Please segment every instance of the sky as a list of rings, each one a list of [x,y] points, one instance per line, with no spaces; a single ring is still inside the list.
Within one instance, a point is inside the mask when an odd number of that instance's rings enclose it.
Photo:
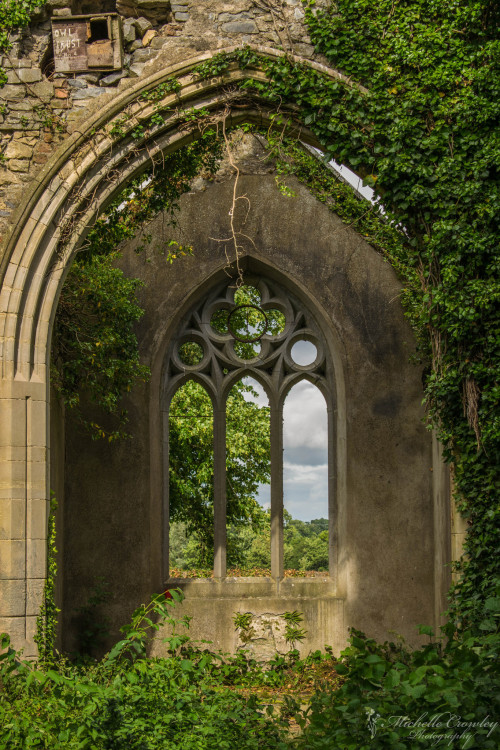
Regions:
[[[307,521],[317,518],[328,518],[328,501],[327,480],[328,476],[327,455],[327,414],[326,403],[320,391],[308,381],[302,381],[289,391],[283,411],[284,421],[284,505],[294,518]],[[270,504],[270,485],[261,485],[257,499],[267,509]],[[267,405],[267,398],[261,386],[249,377],[245,382],[251,382],[255,389],[259,394],[257,401],[260,405]]]

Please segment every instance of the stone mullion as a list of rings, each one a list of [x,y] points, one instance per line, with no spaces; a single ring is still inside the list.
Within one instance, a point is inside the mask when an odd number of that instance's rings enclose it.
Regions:
[[[271,455],[271,576],[278,581],[283,578],[284,573],[283,556],[283,411],[282,404],[278,404],[273,400],[270,411],[270,433]]]
[[[336,420],[336,416],[329,402],[327,408],[328,472],[328,510],[329,528],[328,539],[329,561],[329,574],[332,578],[336,576],[337,564],[338,542],[338,537],[336,511],[336,456],[333,447],[335,445],[334,438]]]
[[[226,546],[227,542],[226,523],[226,411],[225,404],[219,402],[214,410],[213,444],[214,462],[214,578],[223,579],[226,575]]]

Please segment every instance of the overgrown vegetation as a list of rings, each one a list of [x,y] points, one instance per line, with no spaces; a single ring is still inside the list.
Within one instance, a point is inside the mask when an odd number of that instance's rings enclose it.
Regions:
[[[240,696],[231,686],[244,677],[249,685],[251,673],[261,673],[254,662],[242,656],[232,660],[196,648],[187,635],[177,632],[189,623],[172,619],[170,607],[180,601],[180,594],[174,591],[168,599],[161,595],[154,597],[151,604],[137,609],[130,624],[122,629],[124,636],[101,661],[75,665],[60,657],[44,668],[22,660],[9,646],[8,636],[2,635],[0,661],[0,748],[7,750],[24,750],[29,747],[53,750],[72,748],[80,750],[119,748],[130,750],[210,750],[216,745],[229,750],[239,746],[250,750],[287,748],[283,740],[286,722],[272,720],[256,695]],[[170,634],[166,639],[167,658],[145,659],[149,633],[159,629],[160,624],[170,626]]]
[[[12,46],[8,35],[15,30],[22,29],[29,25],[32,15],[46,4],[46,0],[3,0],[0,4],[0,54],[8,53]],[[0,87],[6,83],[7,77],[4,69],[0,66]]]
[[[29,747],[48,748],[103,749],[121,747],[133,750],[212,750],[214,743],[223,748],[322,750],[334,747],[343,750],[367,750],[371,748],[497,748],[499,728],[495,715],[498,705],[499,635],[465,636],[460,642],[452,638],[446,643],[432,641],[418,651],[407,650],[402,643],[378,644],[353,630],[351,644],[338,661],[329,650],[313,653],[301,661],[295,649],[261,665],[243,649],[233,657],[208,651],[188,638],[189,618],[173,617],[171,609],[181,602],[182,595],[176,590],[153,597],[150,605],[137,608],[130,624],[122,628],[123,638],[99,661],[73,663],[56,655],[42,664],[26,663],[10,648],[7,636],[2,636],[0,659],[0,749],[23,750]],[[150,635],[166,624],[165,658],[145,658]],[[290,612],[285,614],[290,646],[304,637],[301,612]],[[500,616],[500,596],[485,603],[488,617]],[[237,628],[251,629],[251,617],[244,613],[234,616]]]
[[[206,133],[194,143],[173,156],[166,157],[163,170],[152,169],[131,182],[114,200],[104,215],[99,218],[89,232],[84,246],[71,267],[60,297],[54,329],[51,364],[51,381],[66,406],[93,437],[113,440],[126,437],[127,412],[122,408],[121,398],[137,382],[149,378],[149,367],[140,363],[138,344],[134,326],[144,312],[136,300],[136,292],[142,285],[141,280],[128,278],[116,266],[121,242],[140,236],[139,252],[147,246],[154,252],[161,253],[169,263],[190,250],[176,245],[155,242],[145,231],[148,222],[163,209],[174,225],[178,198],[187,190],[193,177],[200,173],[213,174],[220,152],[220,144],[213,133]],[[81,407],[82,397],[98,408],[96,415],[89,420]]]
[[[329,12],[307,9],[307,21],[315,46],[338,68],[369,91],[327,78],[288,59],[267,61],[246,50],[206,62],[199,70],[201,77],[222,74],[234,59],[242,67],[259,62],[269,75],[265,84],[244,83],[246,94],[279,106],[284,116],[300,120],[315,133],[326,154],[360,171],[379,193],[387,216],[384,222],[357,203],[329,174],[286,140],[274,144],[282,171],[294,174],[386,254],[405,282],[405,305],[418,339],[420,357],[428,366],[425,386],[429,417],[444,445],[453,469],[459,507],[469,523],[467,555],[459,566],[462,574],[454,592],[447,638],[412,652],[397,644],[377,644],[356,632],[338,670],[346,675],[340,690],[321,689],[312,697],[310,712],[292,706],[303,732],[296,740],[286,739],[279,723],[269,722],[254,698],[247,700],[221,689],[239,668],[241,676],[252,672],[243,656],[230,663],[205,654],[186,651],[187,642],[172,639],[170,659],[144,661],[146,608],[138,614],[122,642],[101,662],[85,669],[62,662],[45,672],[21,662],[13,650],[5,650],[0,664],[3,747],[176,747],[286,747],[294,743],[309,750],[335,747],[347,749],[436,747],[437,738],[448,747],[497,748],[499,728],[494,725],[500,694],[498,667],[500,599],[498,588],[500,427],[499,422],[499,280],[498,225],[500,213],[498,122],[500,118],[500,9],[492,0],[414,0],[404,3],[391,0],[339,0]],[[151,214],[130,187],[131,211],[120,210],[121,198],[96,230],[103,234],[102,250],[112,250],[164,206],[151,187]],[[184,191],[185,149],[172,156],[170,167],[177,175],[172,196]],[[429,727],[433,716],[445,727]]]

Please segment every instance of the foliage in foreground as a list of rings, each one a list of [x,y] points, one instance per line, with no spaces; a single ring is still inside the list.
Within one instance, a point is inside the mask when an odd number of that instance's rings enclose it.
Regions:
[[[215,746],[229,750],[238,747],[250,750],[366,750],[374,748],[410,750],[440,747],[467,749],[498,747],[500,730],[496,720],[500,698],[499,635],[500,597],[488,599],[483,612],[484,627],[495,631],[479,637],[467,633],[459,642],[452,637],[445,645],[435,641],[413,652],[394,642],[381,645],[353,630],[350,645],[336,661],[328,648],[299,661],[297,651],[277,656],[264,666],[242,651],[233,657],[200,649],[185,633],[179,634],[179,626],[189,622],[172,618],[169,608],[181,602],[182,595],[174,590],[167,595],[154,596],[150,605],[139,607],[130,624],[121,629],[124,636],[102,660],[73,664],[62,657],[54,657],[42,665],[20,661],[20,655],[10,648],[8,636],[1,635],[0,680],[0,750],[19,750],[27,748],[94,750],[121,748],[129,750],[212,750]],[[163,624],[171,626],[167,658],[145,658],[149,636]]]
[[[55,659],[42,670],[31,663],[20,661],[18,654],[10,648],[8,636],[2,635],[0,664],[0,749],[19,750],[27,748],[94,750],[117,748],[133,750],[210,750],[216,746],[224,750],[240,747],[250,750],[284,748],[281,725],[268,717],[255,696],[245,698],[228,689],[221,689],[211,675],[214,669],[214,659],[210,654],[185,648],[182,656],[178,651],[188,638],[174,634],[168,640],[170,657],[146,659],[147,630],[160,628],[157,618],[175,627],[168,608],[181,599],[178,593],[173,591],[173,600],[160,595],[153,598],[151,605],[140,607],[135,613],[131,624],[121,629],[125,637],[99,662],[75,665],[62,658]]]
[[[298,747],[310,750],[386,750],[413,750],[417,748],[498,748],[500,739],[498,707],[500,703],[500,673],[499,660],[500,634],[496,632],[480,637],[465,632],[460,642],[452,638],[444,647],[438,642],[433,642],[419,650],[411,652],[393,643],[378,644],[355,630],[351,635],[351,646],[343,653],[344,661],[336,667],[338,673],[347,675],[339,691],[317,691],[312,698],[304,732],[298,740]],[[500,598],[487,600],[485,614],[487,619],[500,613]]]

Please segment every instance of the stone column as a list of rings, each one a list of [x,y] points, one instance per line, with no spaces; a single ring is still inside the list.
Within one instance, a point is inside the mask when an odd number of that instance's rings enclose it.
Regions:
[[[214,410],[214,426],[213,430],[214,462],[214,578],[223,579],[226,575],[226,545],[227,541],[226,522],[226,406],[219,404]]]
[[[283,416],[282,407],[272,403],[270,407],[270,433],[271,455],[271,575],[277,581],[282,580],[284,573],[283,548]]]
[[[163,437],[162,444],[163,457],[162,470],[162,481],[163,485],[162,494],[163,499],[162,508],[162,528],[161,532],[162,542],[161,546],[162,550],[162,559],[161,563],[162,567],[161,573],[162,585],[166,583],[170,576],[169,557],[169,537],[170,515],[170,487],[169,464],[169,434],[170,430],[169,421],[169,415],[168,411],[161,411]]]
[[[48,507],[47,418],[47,395],[45,383],[0,379],[0,632],[9,632],[14,648],[23,648],[25,657],[36,657],[36,647],[33,640],[37,616],[40,609],[46,572],[46,546]]]

